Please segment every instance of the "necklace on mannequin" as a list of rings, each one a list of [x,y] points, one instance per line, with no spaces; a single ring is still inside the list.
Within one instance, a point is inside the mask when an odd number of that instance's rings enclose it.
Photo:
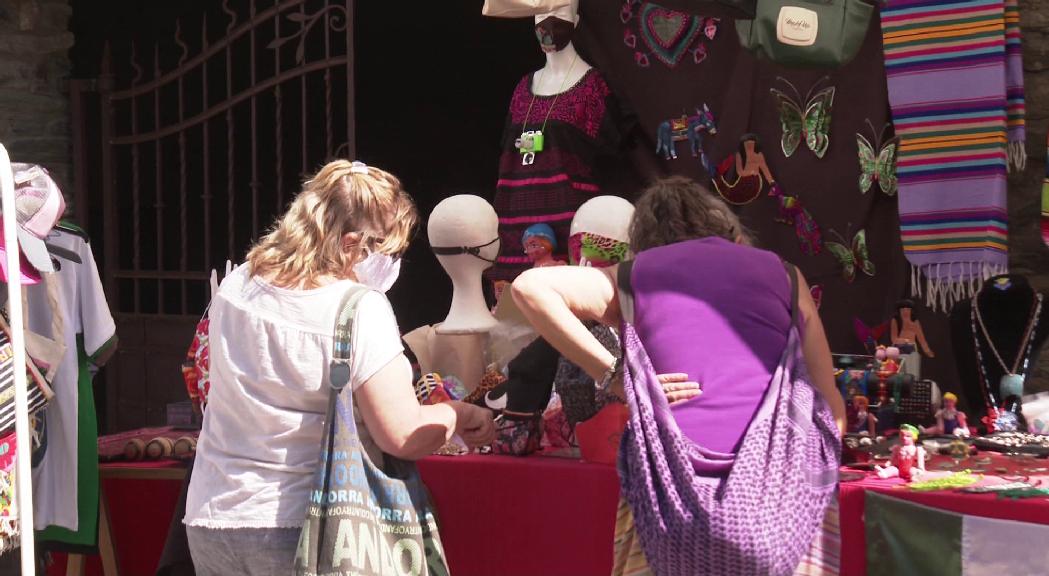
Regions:
[[[1027,323],[1026,330],[1018,348],[1017,355],[1011,367],[1006,364],[990,336],[978,305],[977,297],[973,296],[971,308],[971,320],[976,354],[980,372],[981,386],[987,403],[998,416],[994,423],[995,429],[1004,431],[1015,430],[1015,423],[999,410],[996,400],[989,388],[987,368],[984,361],[979,336],[982,335],[994,357],[1004,372],[999,382],[999,396],[1003,401],[1012,396],[1022,397],[1025,377],[1033,348],[1034,337],[1042,307],[1043,295],[1038,293],[1035,298],[1030,318]]]
[[[578,52],[573,58],[571,63],[551,104],[547,111],[542,124],[540,130],[528,131],[527,128],[529,116],[536,99],[535,89],[530,89],[532,96],[522,124],[522,132],[520,137],[515,141],[515,145],[522,155],[522,165],[527,166],[533,164],[536,153],[543,151],[544,141],[544,133],[548,119],[557,102],[560,95],[564,90],[565,85],[578,59]],[[542,87],[542,79],[546,70],[545,66],[540,73],[538,85]]]

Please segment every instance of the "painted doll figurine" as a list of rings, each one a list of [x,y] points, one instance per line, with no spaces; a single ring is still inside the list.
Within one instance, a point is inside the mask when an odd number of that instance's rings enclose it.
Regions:
[[[942,403],[943,407],[935,413],[936,425],[922,430],[926,433],[931,434],[954,435],[961,437],[969,437],[969,432],[966,415],[957,409],[957,396],[949,392],[943,395]]]
[[[873,438],[876,433],[877,418],[869,411],[869,401],[867,397],[860,395],[852,396],[852,409],[850,416],[849,427],[849,431],[855,433],[861,433],[866,432]]]
[[[927,342],[912,301],[908,300],[901,300],[896,305],[897,311],[891,322],[890,330],[892,345],[899,347],[905,360],[903,368],[904,372],[913,375],[917,381],[920,377],[921,356],[932,358],[936,357]]]
[[[884,479],[888,478],[899,477],[908,482],[916,478],[925,472],[925,449],[917,445],[918,429],[911,425],[905,424],[900,427],[899,433],[900,437],[900,443],[892,448],[892,455],[888,466],[876,468],[878,477]]]
[[[875,357],[880,363],[877,373],[878,377],[884,379],[892,376],[898,373],[900,369],[899,359],[900,351],[897,347],[891,347],[879,346],[876,351]]]
[[[921,324],[916,313],[913,308],[913,302],[909,300],[902,300],[897,303],[897,311],[891,322],[891,337],[893,345],[900,347],[903,354],[908,354],[913,348],[918,347],[923,355],[933,359],[935,355],[929,347],[924,335]]]
[[[565,265],[563,261],[555,260],[552,255],[557,246],[554,231],[548,224],[538,223],[527,228],[522,237],[522,243],[525,253],[533,263],[534,267],[541,267]]]

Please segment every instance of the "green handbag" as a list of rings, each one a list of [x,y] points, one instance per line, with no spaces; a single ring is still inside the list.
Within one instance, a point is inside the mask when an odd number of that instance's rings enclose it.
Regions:
[[[844,65],[853,59],[863,43],[874,7],[863,0],[758,0],[754,20],[736,20],[736,28],[741,44],[749,50],[784,66],[795,67],[836,68]]]

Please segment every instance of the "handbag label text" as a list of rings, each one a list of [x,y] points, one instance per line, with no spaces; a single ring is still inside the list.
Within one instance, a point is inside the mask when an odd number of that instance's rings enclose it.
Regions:
[[[815,43],[818,31],[818,14],[814,11],[798,6],[782,6],[778,15],[776,31],[778,41],[784,44],[795,46],[810,46]]]

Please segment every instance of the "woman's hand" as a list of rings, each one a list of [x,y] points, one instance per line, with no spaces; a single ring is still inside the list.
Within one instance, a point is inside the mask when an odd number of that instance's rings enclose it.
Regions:
[[[489,445],[495,440],[495,427],[492,412],[488,409],[466,403],[454,402],[457,418],[455,431],[469,447],[473,447]]]
[[[675,405],[685,402],[702,394],[702,391],[698,382],[688,381],[688,375],[683,373],[658,374],[658,378],[666,395],[669,405]]]

